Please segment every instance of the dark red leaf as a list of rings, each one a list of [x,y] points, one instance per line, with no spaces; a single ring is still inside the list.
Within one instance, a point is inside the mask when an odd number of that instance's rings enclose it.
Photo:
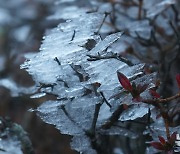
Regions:
[[[173,145],[175,143],[176,139],[177,132],[174,132],[171,136],[169,140],[169,143]]]
[[[143,99],[139,96],[135,96],[137,97],[133,97],[133,101],[137,102],[141,102],[142,100]]]
[[[155,98],[160,98],[160,96],[155,90],[151,89],[150,88],[149,93]]]
[[[127,104],[123,104],[123,108],[124,110],[128,109],[128,105]]]
[[[177,74],[176,76],[176,80],[178,84],[179,89],[180,87],[180,74]]]
[[[119,72],[117,72],[117,74],[119,81],[124,89],[125,89],[130,92],[133,90],[132,86],[128,78],[123,74]]]
[[[161,136],[158,136],[159,140],[161,143],[162,144],[164,145],[166,143],[165,139]]]
[[[137,91],[138,89],[139,94],[143,92],[147,89],[148,85],[149,84],[140,85],[140,83],[137,87]]]
[[[151,145],[152,146],[156,149],[160,150],[164,150],[164,146],[159,142],[152,142],[150,143]]]

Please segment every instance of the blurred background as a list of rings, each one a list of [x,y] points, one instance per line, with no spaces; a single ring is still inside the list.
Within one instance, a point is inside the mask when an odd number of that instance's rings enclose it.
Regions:
[[[31,52],[38,52],[41,42],[43,36],[47,30],[56,26],[60,21],[47,21],[47,16],[53,13],[53,0],[0,0],[0,115],[1,117],[10,119],[13,122],[20,124],[28,134],[35,152],[37,154],[73,154],[77,152],[71,150],[69,145],[70,137],[60,134],[53,126],[46,124],[39,119],[35,114],[28,111],[31,108],[35,108],[41,104],[41,103],[49,98],[43,97],[40,99],[31,99],[28,93],[28,88],[32,89],[34,84],[32,79],[30,75],[24,70],[20,69],[20,65],[25,61],[24,54]],[[24,92],[26,88],[27,92]]]

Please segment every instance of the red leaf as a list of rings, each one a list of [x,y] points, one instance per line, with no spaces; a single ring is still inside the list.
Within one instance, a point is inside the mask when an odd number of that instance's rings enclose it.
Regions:
[[[158,136],[159,140],[161,143],[162,144],[164,145],[166,143],[165,139],[161,136]]]
[[[179,89],[180,87],[180,74],[177,74],[176,76],[176,80],[178,84]]]
[[[176,139],[177,132],[175,132],[170,136],[169,143],[173,145],[175,143]]]
[[[135,98],[134,96],[132,100],[136,102],[141,102],[142,100],[143,99],[139,96],[136,96]]]
[[[151,89],[150,88],[149,92],[152,96],[156,98],[160,98],[160,96],[155,90]]]
[[[140,85],[140,83],[137,87],[137,89],[140,94],[146,90],[148,86],[148,84]]]
[[[151,145],[152,146],[156,149],[160,150],[164,150],[164,146],[159,142],[152,142],[150,143]]]
[[[123,104],[123,108],[124,110],[128,109],[128,105],[127,104]]]
[[[119,72],[117,72],[117,74],[119,81],[124,89],[125,89],[130,92],[133,90],[132,86],[128,78],[123,74]]]

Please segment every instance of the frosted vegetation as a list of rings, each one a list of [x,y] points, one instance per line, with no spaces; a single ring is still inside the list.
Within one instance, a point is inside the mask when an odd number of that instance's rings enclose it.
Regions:
[[[63,134],[72,135],[71,147],[80,153],[89,154],[94,154],[98,152],[98,148],[102,141],[98,142],[96,141],[105,135],[116,135],[125,136],[131,138],[138,138],[139,134],[135,131],[129,130],[123,122],[135,120],[146,116],[151,112],[155,112],[153,106],[145,104],[133,100],[131,95],[126,93],[120,84],[117,77],[117,72],[121,72],[133,82],[137,85],[148,85],[146,90],[140,95],[144,98],[152,98],[148,91],[151,88],[155,87],[156,77],[156,72],[148,73],[144,71],[146,67],[144,63],[137,59],[130,56],[126,58],[122,56],[124,50],[130,47],[147,57],[152,55],[146,55],[147,49],[143,47],[133,38],[137,36],[145,39],[149,39],[153,28],[149,21],[151,20],[144,19],[140,21],[133,21],[133,12],[137,12],[136,8],[123,8],[119,11],[125,11],[122,9],[127,9],[126,12],[129,12],[129,19],[123,20],[123,15],[116,19],[117,27],[111,27],[107,22],[111,20],[108,14],[113,8],[110,3],[104,3],[93,0],[85,2],[81,0],[77,1],[76,0],[62,1],[56,1],[56,12],[52,15],[48,17],[48,20],[53,20],[62,19],[62,22],[55,28],[49,31],[43,38],[42,44],[38,53],[26,55],[26,62],[20,68],[26,69],[33,78],[39,90],[30,98],[40,98],[47,94],[55,96],[56,100],[50,100],[45,102],[36,109],[32,110],[45,122],[53,125]],[[143,9],[147,11],[147,17],[150,18],[157,16],[176,1],[146,1]],[[152,129],[159,128],[162,126],[157,126],[158,120],[153,119],[154,121]],[[152,47],[154,54],[155,57],[157,49]],[[124,109],[124,105],[129,105],[128,109]],[[172,33],[172,30],[164,32]],[[121,29],[116,33],[116,29]],[[146,130],[145,134],[150,133]],[[148,7],[154,5],[156,7]]]
[[[29,154],[33,153],[32,145],[31,142],[28,137],[27,134],[20,125],[13,123],[10,120],[6,119],[0,118],[0,125],[1,129],[0,140],[0,153],[3,154],[22,154],[24,153]]]

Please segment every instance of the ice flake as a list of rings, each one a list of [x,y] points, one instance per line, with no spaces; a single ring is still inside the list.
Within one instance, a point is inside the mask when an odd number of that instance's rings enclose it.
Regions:
[[[147,12],[147,17],[150,17],[151,18],[159,14],[166,9],[171,6],[171,5],[176,3],[176,0],[165,0],[161,2],[152,7],[150,7],[150,8]]]
[[[68,7],[60,7],[56,12],[56,13],[48,17],[48,19],[52,20],[53,19],[57,19],[55,20],[60,19],[69,19],[78,18],[84,14],[86,14],[84,13],[88,10],[84,8],[81,8],[81,9],[76,6],[70,6]]]
[[[38,107],[36,111],[39,117],[45,122],[49,124],[55,125],[57,129],[59,129],[62,134],[75,135],[79,134],[83,134],[84,132],[82,128],[76,124],[72,117],[69,116],[63,108],[62,102],[54,101],[49,101],[47,102],[39,107]]]
[[[123,111],[123,112],[120,117],[119,120],[121,121],[134,120],[138,118],[140,118],[147,114],[150,107],[147,105],[142,104],[140,105],[133,105],[133,106],[128,108],[127,110]]]
[[[33,95],[29,98],[40,98],[46,95],[46,93],[38,93]]]
[[[56,81],[57,76],[61,73],[61,67],[53,60],[56,56],[62,64],[66,63],[66,65],[68,61],[66,60],[69,55],[79,58],[81,56],[75,55],[77,54],[83,50],[85,52],[86,49],[80,46],[84,43],[89,39],[91,39],[94,34],[98,29],[100,25],[103,18],[103,16],[99,14],[95,13],[91,13],[93,14],[87,14],[83,16],[85,17],[78,19],[74,19],[69,22],[64,23],[60,24],[58,28],[53,29],[51,33],[47,36],[46,36],[40,49],[41,51],[37,54],[33,56],[20,67],[22,68],[26,68],[27,70],[34,78],[36,80],[43,83],[55,83]],[[74,35],[74,39],[72,40],[73,35]],[[86,26],[84,26],[84,23],[86,23]],[[71,58],[69,57],[69,59],[73,59]],[[72,60],[71,63],[73,62]],[[48,74],[47,72],[48,69]]]
[[[97,154],[95,150],[91,148],[91,142],[88,137],[84,135],[79,135],[81,136],[74,136],[72,139],[71,145],[72,149],[74,149],[79,152],[86,154]]]
[[[9,138],[5,139],[0,139],[0,153],[3,154],[23,154],[23,153],[21,149],[21,143],[18,141],[12,138]]]
[[[134,139],[138,137],[138,134],[135,132],[129,130],[123,127],[120,127],[114,126],[109,129],[107,130],[101,130],[101,133],[104,135],[117,135],[129,137]]]
[[[116,41],[121,37],[123,33],[121,32],[117,32],[119,33],[116,33],[109,35],[102,41],[97,44],[90,52],[91,54],[95,54],[100,53],[104,51],[106,49],[112,44]]]

